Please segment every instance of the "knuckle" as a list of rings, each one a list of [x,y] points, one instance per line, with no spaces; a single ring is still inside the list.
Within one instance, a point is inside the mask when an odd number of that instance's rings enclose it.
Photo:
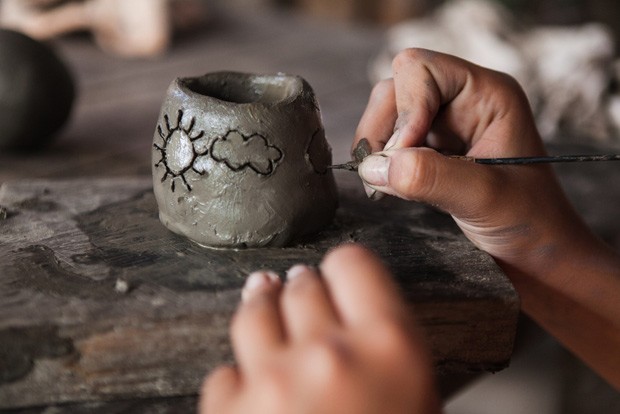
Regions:
[[[376,83],[373,87],[370,96],[370,100],[376,100],[383,101],[386,97],[390,95],[393,90],[393,81],[389,79],[383,79]]]
[[[394,367],[394,373],[400,369],[408,367],[415,366],[426,357],[426,351],[424,343],[421,338],[417,337],[413,328],[403,320],[389,322],[375,328],[373,334],[374,341],[373,346],[373,354],[385,361],[386,365]]]
[[[408,48],[397,53],[392,62],[392,68],[395,74],[403,68],[408,66],[414,63],[418,64],[422,66],[434,60],[438,53],[427,49],[419,48]]]
[[[517,80],[512,76],[504,72],[496,72],[497,80],[508,90],[513,92],[516,91],[521,90],[521,87]]]
[[[381,345],[388,354],[400,354],[402,355],[410,352],[411,346],[411,334],[404,324],[393,321],[393,322],[384,324],[380,327],[376,329],[376,335],[378,339],[380,337]]]
[[[307,360],[311,369],[315,371],[316,376],[323,382],[330,382],[334,381],[338,382],[346,372],[347,368],[346,359],[346,352],[342,343],[338,340],[330,339],[317,341],[310,345],[308,351],[308,356]]]
[[[525,93],[522,87],[518,81],[512,76],[506,73],[500,72],[495,72],[495,78],[496,86],[495,90],[499,92],[506,101],[510,102],[514,102],[515,98],[519,99],[523,103],[527,103],[528,101]]]
[[[274,366],[266,367],[258,380],[258,386],[262,395],[269,396],[268,402],[266,407],[260,407],[266,409],[265,412],[276,413],[286,413],[288,403],[292,394],[290,376],[290,374],[282,369]]]
[[[421,53],[420,49],[416,48],[409,48],[401,51],[393,58],[392,65],[393,71],[397,72],[403,67],[409,65],[419,59]]]
[[[277,396],[283,396],[287,395],[288,391],[288,375],[280,369],[273,365],[265,368],[261,376],[261,382],[265,388],[269,391],[270,394]]]

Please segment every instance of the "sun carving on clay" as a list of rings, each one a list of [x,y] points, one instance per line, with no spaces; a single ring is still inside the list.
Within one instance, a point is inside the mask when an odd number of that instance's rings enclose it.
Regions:
[[[183,120],[184,114],[182,110],[178,110],[176,125],[172,125],[168,115],[164,113],[163,120],[164,126],[158,125],[157,131],[162,140],[162,144],[153,144],[154,148],[161,153],[161,159],[155,164],[155,167],[163,166],[165,170],[161,180],[162,184],[166,179],[170,178],[171,191],[175,192],[175,180],[180,179],[189,192],[192,189],[185,175],[192,170],[199,175],[203,175],[206,172],[197,170],[194,166],[197,157],[208,154],[208,149],[201,151],[196,149],[194,142],[204,137],[204,131],[194,132],[195,120],[193,116],[188,125],[184,127]]]

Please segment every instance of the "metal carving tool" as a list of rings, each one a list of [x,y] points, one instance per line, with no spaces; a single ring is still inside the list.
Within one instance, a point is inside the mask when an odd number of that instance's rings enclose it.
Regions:
[[[548,156],[518,157],[494,158],[479,158],[467,156],[454,155],[448,157],[481,164],[492,165],[525,165],[551,163],[586,162],[609,161],[620,161],[620,154],[599,154],[597,155],[570,155]],[[354,150],[354,160],[343,164],[339,164],[328,166],[331,169],[342,169],[350,171],[357,171],[358,167],[361,162],[368,154],[359,159],[355,155]],[[356,149],[359,149],[362,140]]]
[[[362,138],[358,143],[352,153],[353,160],[343,164],[339,164],[327,166],[328,169],[341,169],[351,171],[357,171],[359,165],[363,160],[365,158],[372,153],[372,150],[369,142],[366,138]]]
[[[599,154],[597,155],[570,155],[548,156],[517,157],[497,158],[478,158],[466,156],[449,156],[452,158],[460,159],[480,164],[495,165],[525,165],[532,164],[555,163],[580,162],[613,161],[620,161],[620,154]]]
[[[337,169],[351,171],[357,171],[358,167],[361,162],[359,162],[354,160],[346,163],[331,165],[327,166],[327,169]]]

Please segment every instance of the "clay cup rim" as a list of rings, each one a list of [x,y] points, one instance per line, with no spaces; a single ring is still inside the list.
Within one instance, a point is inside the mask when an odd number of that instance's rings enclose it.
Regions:
[[[226,105],[266,105],[271,106],[290,103],[300,95],[304,87],[303,79],[298,76],[280,73],[273,75],[251,74],[236,72],[225,71],[210,73],[196,77],[177,78],[176,83],[180,90],[189,96],[199,99],[212,99]]]

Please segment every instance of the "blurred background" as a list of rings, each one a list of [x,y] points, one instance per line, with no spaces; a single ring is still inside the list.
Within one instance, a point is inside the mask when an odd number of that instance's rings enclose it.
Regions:
[[[167,86],[175,77],[197,75],[221,69],[263,73],[286,72],[304,76],[317,92],[335,163],[349,160],[349,146],[374,81],[390,76],[391,58],[404,47],[425,47],[453,54],[514,75],[527,92],[543,137],[553,153],[617,152],[620,145],[620,64],[617,56],[620,39],[620,2],[614,0],[120,0],[0,0],[0,27],[20,32],[47,45],[64,65],[73,83],[73,102],[60,117],[66,122],[26,141],[24,133],[33,128],[33,99],[12,100],[15,74],[43,65],[43,58],[36,54],[25,56],[18,71],[1,63],[23,48],[1,48],[8,37],[0,37],[0,109],[29,115],[0,117],[0,130],[18,132],[0,137],[0,181],[35,178],[101,177],[151,174],[150,148],[159,110]],[[512,366],[498,374],[486,375],[448,400],[447,414],[524,413],[620,413],[620,396],[530,323],[525,323]],[[556,168],[572,201],[598,234],[620,250],[620,230],[617,208],[620,197],[614,166],[598,165],[578,168],[560,167]],[[55,83],[53,79],[42,75],[30,84]],[[32,93],[21,87],[16,94]]]

